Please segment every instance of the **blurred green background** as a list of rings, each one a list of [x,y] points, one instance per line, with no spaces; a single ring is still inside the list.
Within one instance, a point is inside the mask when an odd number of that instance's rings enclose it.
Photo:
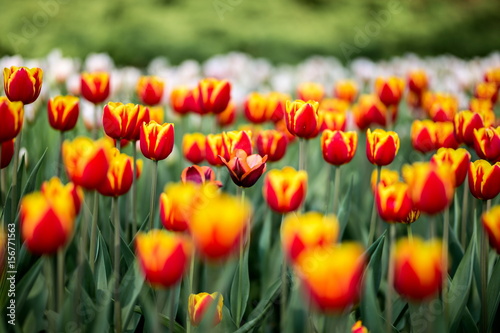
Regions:
[[[275,62],[295,63],[313,54],[337,56],[344,63],[359,55],[377,59],[413,52],[423,56],[447,53],[466,58],[485,55],[500,48],[500,1],[496,0],[245,0],[111,0],[104,1],[88,0],[0,0],[0,56],[18,54],[28,57],[44,56],[54,48],[60,48],[66,56],[84,57],[91,52],[108,52],[118,64],[144,66],[155,56],[166,56],[174,65],[186,59],[204,60],[213,55],[233,51],[243,51],[257,57],[265,57]]]

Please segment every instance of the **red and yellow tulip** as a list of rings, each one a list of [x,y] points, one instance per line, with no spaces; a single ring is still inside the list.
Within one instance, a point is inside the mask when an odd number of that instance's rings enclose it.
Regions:
[[[377,95],[382,103],[387,106],[391,105],[395,105],[399,104],[403,94],[405,84],[403,79],[397,77],[391,76],[393,77],[384,78],[380,77],[376,79],[375,84],[375,90]]]
[[[23,124],[24,116],[24,110],[22,102],[11,102],[7,97],[1,96],[0,99],[0,141],[1,143],[12,140],[18,135],[21,130]]]
[[[170,123],[159,124],[154,121],[150,121],[149,123],[143,123],[140,132],[140,145],[142,153],[147,158],[156,161],[165,159],[169,156],[173,149],[174,143],[174,124]]]
[[[166,185],[164,191],[160,196],[160,203],[159,207],[160,215],[160,219],[163,225],[167,230],[176,231],[184,231],[189,229],[189,222],[194,211],[200,189],[198,185],[192,182],[187,182],[185,183],[170,183]]]
[[[358,137],[356,132],[347,132],[326,130],[322,132],[321,141],[321,147],[324,160],[333,165],[339,166],[350,162],[356,153]]]
[[[357,85],[354,81],[350,80],[342,80],[340,81],[339,81],[335,84],[333,93],[336,98],[343,100],[349,103],[349,104],[353,103],[356,98],[358,93],[358,89]]]
[[[359,99],[357,104],[352,107],[353,114],[356,125],[362,131],[366,129],[372,124],[378,124],[382,126],[386,126],[387,118],[386,120],[386,115],[388,111],[386,106],[382,103],[376,95],[361,95]],[[395,119],[393,116],[393,121]]]
[[[13,102],[21,102],[26,105],[34,102],[38,97],[41,91],[43,76],[43,71],[39,68],[32,68],[12,66],[8,68],[4,68],[4,90],[8,99]]]
[[[397,133],[392,131],[385,131],[381,129],[375,129],[373,132],[368,128],[366,138],[366,154],[368,159],[372,164],[380,166],[384,166],[390,164],[394,159],[398,151],[400,146],[400,142],[399,137]]]
[[[291,212],[298,209],[305,199],[307,191],[307,173],[304,171],[297,171],[291,167],[286,166],[282,170],[274,169],[268,172],[264,180],[263,191],[264,198],[271,209],[277,212],[282,213]]]
[[[98,104],[103,102],[109,97],[110,91],[110,75],[105,72],[97,72],[93,73],[81,73],[81,93],[84,98],[94,104]]]
[[[193,91],[194,102],[198,104],[200,114],[212,113],[217,114],[223,112],[228,106],[231,96],[231,84],[226,80],[219,80],[212,78],[205,78],[207,79],[200,80],[197,87]]]
[[[183,154],[186,160],[187,160],[194,164],[198,164],[202,162],[205,158],[205,149],[206,151],[205,142],[205,136],[201,133],[186,133],[183,137],[182,146]]]
[[[190,294],[188,301],[188,308],[189,318],[193,326],[197,327],[202,321],[205,315],[213,302],[217,302],[216,307],[216,311],[213,320],[212,327],[216,326],[221,322],[223,314],[223,296],[216,292],[211,294],[203,292],[198,294]]]
[[[306,102],[302,100],[296,100],[295,102],[287,101],[286,106],[285,119],[288,131],[292,134],[300,138],[310,139],[311,138],[316,137],[319,131],[319,122],[318,111],[319,103],[312,100]]]
[[[136,86],[136,90],[137,94],[142,102],[147,105],[152,106],[160,104],[162,99],[165,87],[164,81],[160,78],[156,76],[142,76],[138,81]]]
[[[490,245],[495,249],[498,254],[500,254],[500,206],[498,205],[493,207],[482,215],[482,224],[488,236]]]
[[[500,162],[492,164],[485,160],[478,160],[469,164],[468,177],[469,188],[473,196],[482,200],[487,200],[495,198],[500,192],[500,182],[497,180],[500,179]]]
[[[281,160],[284,156],[287,149],[288,141],[284,133],[272,129],[270,130],[266,130],[260,131],[258,135],[256,140],[256,144],[259,155],[263,156],[268,155],[268,161],[273,162]]]
[[[462,148],[458,149],[446,148],[440,148],[431,158],[431,163],[438,165],[444,164],[448,164],[451,168],[455,176],[455,186],[457,187],[461,185],[465,180],[469,168],[470,158],[470,153],[466,150]]]
[[[268,107],[268,99],[265,95],[255,92],[248,95],[245,101],[244,106],[244,114],[247,120],[253,123],[258,124],[263,123],[271,119],[272,113],[273,110]]]
[[[486,128],[474,129],[473,136],[474,148],[477,154],[480,158],[485,159],[491,161],[496,161],[500,156],[500,127],[495,128],[493,127]]]
[[[399,181],[395,183],[387,186],[383,184],[379,184],[375,193],[375,198],[378,214],[385,222],[398,222],[405,221],[413,208],[413,204],[408,192],[408,184]]]
[[[297,88],[297,93],[298,99],[306,101],[312,100],[314,101],[321,102],[324,96],[324,88],[321,84],[313,82],[302,82]]]
[[[74,96],[56,96],[56,97],[49,99],[47,107],[49,124],[53,128],[62,132],[70,130],[74,128],[77,122],[79,115],[79,98]]]
[[[118,149],[114,148],[111,150],[110,157],[111,157],[106,179],[96,187],[99,193],[105,196],[117,197],[123,195],[129,191],[132,185],[134,176],[133,173],[133,159],[129,156],[120,152]],[[141,165],[137,167],[137,170],[143,169],[142,168],[142,160],[138,160],[137,163]]]
[[[13,140],[5,141],[0,143],[1,145],[0,165],[0,169],[6,168],[10,163],[14,154],[14,143],[15,139],[11,139]]]

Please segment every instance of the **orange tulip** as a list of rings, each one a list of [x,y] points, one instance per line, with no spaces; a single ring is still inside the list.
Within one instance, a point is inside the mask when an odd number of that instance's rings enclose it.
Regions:
[[[484,75],[484,80],[487,82],[492,82],[496,83],[497,87],[500,87],[500,67],[494,67],[496,68],[492,68],[488,69]]]
[[[165,187],[164,191],[160,196],[160,203],[159,207],[160,215],[160,219],[163,225],[167,230],[176,231],[184,231],[188,229],[191,216],[196,206],[197,199],[199,191],[200,191],[199,186],[190,181],[185,183],[170,183]]]
[[[474,93],[474,97],[482,99],[489,100],[494,104],[495,104],[498,98],[498,87],[496,83],[492,82],[481,82],[476,85]]]
[[[437,165],[430,163],[419,162],[412,165],[404,165],[402,171],[404,180],[409,185],[409,194],[413,202],[414,208],[431,215],[438,213],[447,208],[453,198],[455,187],[455,178],[454,173],[448,164]]]
[[[205,147],[205,157],[208,163],[214,166],[220,166],[225,165],[219,157],[220,156],[224,156],[224,158],[229,159],[229,154],[225,150],[223,136],[222,134],[210,134],[206,136]]]
[[[382,103],[376,95],[361,95],[359,99],[357,104],[353,108],[353,114],[356,125],[362,131],[368,128],[372,124],[378,124],[382,126],[386,126],[386,115],[388,111],[386,106]],[[395,119],[393,116],[393,122]]]
[[[500,254],[500,206],[498,205],[492,208],[486,212],[482,214],[482,224],[488,236],[490,245],[495,249],[498,254]]]
[[[202,162],[205,158],[205,136],[201,133],[186,133],[183,138],[182,147],[183,153],[185,158],[189,161],[194,164],[198,164]]]
[[[358,93],[358,89],[357,85],[354,81],[350,80],[341,80],[336,83],[334,87],[334,91],[333,93],[335,97],[345,101],[349,103],[349,104],[354,102]]]
[[[328,130],[332,130],[345,131],[347,119],[346,114],[343,112],[330,111],[320,108],[318,113],[320,125],[320,131]]]
[[[319,111],[323,110],[328,111],[334,112],[335,113],[341,113],[345,114],[349,109],[350,104],[346,101],[341,99],[335,98],[327,98],[322,100],[319,106]]]
[[[165,159],[169,156],[173,149],[174,143],[174,124],[170,123],[165,123],[161,125],[151,120],[149,123],[143,123],[141,128],[140,137],[140,145],[142,153],[147,158],[156,161]]]
[[[500,156],[500,127],[495,128],[491,127],[487,128],[474,129],[473,136],[474,148],[477,154],[480,158],[492,161],[496,161]]]
[[[317,212],[308,212],[303,214],[288,214],[283,221],[281,228],[281,237],[283,250],[289,260],[294,263],[299,259],[301,254],[306,250],[321,247],[329,247],[337,241],[339,233],[339,223],[335,215],[329,215],[325,216]]]
[[[469,101],[469,110],[475,112],[493,111],[493,105],[491,101],[492,100],[485,99],[471,98]],[[493,112],[493,116],[494,118],[494,114]],[[487,125],[490,126],[491,124]]]
[[[251,207],[248,201],[241,201],[241,199],[225,194],[218,195],[214,192],[208,191],[206,195],[209,196],[206,204],[202,205],[193,212],[190,223],[190,231],[197,249],[202,256],[208,259],[215,260],[225,259],[238,250],[241,242],[246,242],[251,215]]]
[[[82,73],[81,78],[81,93],[84,98],[94,104],[98,104],[103,102],[109,97],[110,91],[110,77],[108,73],[104,72],[97,72],[95,73]]]
[[[305,82],[303,83],[302,83],[298,86],[297,91],[298,99],[302,100],[307,101],[311,100],[319,102],[323,99],[324,95],[324,89],[322,85],[318,83],[310,82]]]
[[[38,68],[32,68],[11,66],[10,68],[4,68],[4,90],[8,99],[13,102],[21,102],[26,105],[34,102],[38,97],[40,93],[42,85],[43,73],[42,69]]]
[[[174,112],[180,115],[184,115],[190,112],[198,112],[199,108],[198,104],[195,101],[193,95],[193,91],[186,87],[177,87],[172,90],[170,97],[170,103],[172,108]]]
[[[375,198],[378,214],[385,221],[391,223],[405,221],[412,209],[413,205],[408,192],[408,185],[399,181],[395,183],[387,186],[383,184],[379,184],[375,193]]]
[[[283,213],[291,212],[298,209],[305,199],[307,190],[307,173],[304,171],[297,171],[291,167],[286,166],[282,170],[274,169],[268,172],[264,180],[263,189],[263,196],[270,208],[276,212]]]
[[[270,162],[273,162],[281,160],[285,154],[287,149],[288,141],[286,137],[283,133],[276,130],[265,130],[260,132],[257,137],[256,144],[259,155],[263,156],[267,155]]]
[[[305,102],[302,100],[297,100],[293,102],[287,100],[286,106],[285,119],[288,131],[297,137],[309,139],[317,136],[319,129],[319,124],[318,111],[319,103],[312,100]]]
[[[495,198],[500,192],[500,182],[497,180],[500,179],[500,162],[491,165],[488,161],[482,160],[478,160],[469,164],[468,177],[469,188],[473,196],[482,200],[487,200]]]
[[[147,233],[139,232],[135,240],[135,246],[137,259],[146,280],[153,286],[167,288],[177,283],[181,279],[189,261],[191,254],[191,246],[188,240],[182,235],[171,233],[165,230],[161,230],[153,229]]]
[[[363,247],[355,243],[345,243],[336,246],[332,245],[307,249],[298,259],[295,269],[311,302],[315,307],[324,312],[342,313],[350,309],[359,300],[363,275],[366,264]]]
[[[188,308],[189,318],[193,326],[197,327],[202,321],[206,312],[207,312],[213,302],[217,300],[216,311],[213,321],[212,326],[213,327],[217,326],[221,322],[223,314],[223,297],[218,293],[209,294],[204,292],[205,293],[193,294],[190,295],[188,301]]]
[[[456,114],[454,118],[454,132],[458,142],[463,143],[469,146],[473,146],[474,142],[474,130],[479,129],[484,127],[483,117],[478,113],[466,110],[468,111],[462,111]]]
[[[411,127],[411,142],[414,149],[424,154],[432,151],[436,149],[436,125],[433,121],[429,120],[414,120]]]
[[[118,149],[113,148],[110,155],[111,157],[110,163],[106,179],[101,183],[99,185],[97,189],[100,194],[107,196],[117,197],[123,195],[129,191],[132,185],[133,179],[133,159],[126,154],[120,153]]]
[[[356,153],[358,137],[356,132],[347,132],[326,130],[322,132],[321,141],[321,147],[324,160],[332,165],[339,166],[350,162]]]
[[[272,92],[268,94],[268,104],[269,114],[271,114],[271,120],[275,123],[282,120],[286,111],[286,101],[292,98],[288,95],[283,93],[277,92]]]
[[[74,128],[77,122],[79,114],[79,98],[72,96],[56,96],[56,97],[49,99],[47,107],[49,123],[51,127],[62,132],[70,130]]]
[[[441,94],[437,94],[434,100],[431,102],[427,111],[432,120],[438,122],[446,122],[453,121],[456,114],[458,110],[458,103],[457,98],[451,95]]]
[[[205,78],[207,79],[200,80],[198,86],[193,91],[193,97],[196,103],[198,103],[200,114],[214,113],[217,114],[223,112],[227,107],[229,103],[231,95],[231,84],[226,80],[219,80],[212,78]]]
[[[66,171],[70,180],[77,185],[89,190],[96,189],[101,183],[105,181],[110,163],[110,159],[109,152],[112,146],[110,141],[103,139],[95,141],[85,137],[79,137],[71,141],[65,140],[62,147],[62,156]]]
[[[1,95],[0,100],[0,143],[13,140],[17,136],[21,130],[23,124],[24,116],[24,110],[22,102],[12,102],[7,98]]]
[[[447,273],[443,262],[442,245],[440,241],[434,240],[426,242],[418,237],[414,237],[410,239],[405,238],[398,241],[393,251],[393,255],[391,259],[394,263],[394,287],[399,294],[412,300],[419,301],[427,299],[435,295],[441,290],[443,279],[443,274]]]
[[[378,185],[379,184],[380,184],[384,186],[388,186],[393,184],[399,181],[399,173],[396,171],[390,170],[386,168],[385,168],[381,170],[381,174]],[[371,176],[371,188],[374,193],[377,187],[377,182],[376,184],[377,179],[378,169],[374,169]]]
[[[244,106],[244,114],[247,119],[251,122],[257,124],[263,123],[271,119],[271,115],[272,110],[268,107],[268,99],[265,95],[255,92],[248,95],[245,101]]]
[[[236,117],[236,107],[234,103],[230,101],[226,109],[222,112],[216,115],[217,122],[220,127],[224,127],[232,125],[235,121]]]
[[[436,140],[435,138],[436,149],[443,148],[451,148],[455,149],[458,148],[459,144],[456,140],[454,129],[454,126],[452,122],[435,122],[435,128]]]
[[[428,79],[427,73],[423,70],[413,70],[408,73],[408,79],[407,77],[408,86],[409,90],[414,93],[421,94],[428,89],[429,84]]]
[[[158,106],[146,107],[141,105],[138,107],[149,110],[149,119],[147,120],[139,120],[138,118],[138,122],[139,126],[143,122],[148,122],[151,120],[153,120],[160,124],[164,123],[165,117],[165,111],[162,106]],[[137,133],[140,133],[140,127],[137,127],[138,129]]]
[[[11,139],[13,140],[2,142],[0,143],[1,145],[0,165],[0,169],[6,168],[10,163],[14,154],[14,143],[15,139]]]
[[[84,194],[82,189],[78,186],[70,182],[70,183],[64,185],[59,178],[54,177],[47,181],[43,182],[40,190],[43,195],[50,198],[54,198],[58,196],[62,196],[69,201],[65,202],[68,206],[72,206],[73,210],[73,214],[75,217],[79,214],[84,198]]]
[[[469,168],[470,158],[471,157],[468,151],[462,148],[458,149],[446,148],[440,148],[431,158],[431,163],[438,165],[444,164],[448,164],[451,168],[455,176],[455,187],[460,186],[465,180]]]
[[[263,157],[257,154],[249,155],[242,149],[236,149],[232,157],[228,162],[223,156],[219,156],[222,161],[227,168],[233,181],[237,186],[244,187],[250,187],[254,185],[266,170],[267,155]]]
[[[161,78],[154,76],[142,76],[137,83],[136,90],[137,94],[142,102],[147,105],[152,106],[160,104],[162,99],[165,87],[165,83]]]
[[[399,104],[403,94],[404,90],[404,82],[401,78],[393,77],[384,78],[380,77],[376,79],[375,83],[375,87],[376,93],[382,103],[387,106],[391,105],[395,105]]]
[[[400,146],[400,142],[399,137],[397,133],[392,131],[385,131],[381,129],[375,129],[373,132],[368,128],[366,139],[366,154],[368,159],[371,163],[375,165],[382,166],[390,164],[394,159],[398,151]]]

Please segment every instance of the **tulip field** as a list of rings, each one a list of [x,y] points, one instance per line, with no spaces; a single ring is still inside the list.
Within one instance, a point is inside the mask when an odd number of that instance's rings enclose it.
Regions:
[[[153,59],[147,68],[117,67],[107,54],[91,54],[84,60],[65,57],[55,50],[43,59],[24,59],[19,56],[0,58],[4,81],[0,99],[0,332],[319,332],[499,332],[500,287],[500,109],[497,102],[500,86],[500,53],[465,61],[451,56],[421,58],[411,55],[378,62],[357,58],[345,66],[335,58],[313,57],[295,65],[278,65],[240,53],[216,56],[202,63],[189,60],[174,66],[162,58]]]

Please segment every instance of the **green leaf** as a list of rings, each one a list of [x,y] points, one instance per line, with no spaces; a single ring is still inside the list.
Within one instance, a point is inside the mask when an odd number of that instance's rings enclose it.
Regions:
[[[462,317],[461,324],[463,327],[463,332],[472,333],[479,333],[479,331],[476,322],[473,318],[468,308],[465,308],[465,310]]]
[[[387,231],[384,232],[369,248],[365,253],[369,261],[368,268],[373,270],[373,277],[374,287],[375,291],[378,291],[382,277],[383,269],[384,265],[382,265],[381,261],[384,248],[385,244],[385,236]]]
[[[16,305],[18,310],[22,309],[22,307],[26,301],[32,287],[40,273],[42,265],[42,260],[37,260],[36,264],[34,264],[31,268],[21,279],[16,286]]]
[[[492,272],[488,285],[487,293],[488,295],[487,299],[488,309],[489,314],[488,315],[489,321],[488,319],[489,330],[491,330],[495,317],[497,310],[498,305],[500,301],[500,260],[497,260]]]
[[[473,235],[466,252],[457,269],[449,288],[448,295],[450,325],[451,332],[453,332],[457,330],[460,324],[461,318],[469,297],[473,274],[474,254],[475,242],[475,238]]]
[[[236,323],[240,323],[244,315],[246,308],[249,296],[250,288],[250,283],[248,267],[248,250],[245,250],[243,257],[242,264],[241,268],[239,265],[235,272],[231,287],[230,297],[230,301],[232,317]],[[241,275],[241,299],[238,299],[239,281],[240,273]],[[238,318],[237,311],[238,306],[240,306],[240,312]]]
[[[43,153],[41,157],[34,167],[28,178],[22,193],[22,197],[23,196],[34,191],[35,190],[35,186],[38,173],[43,162],[47,152],[47,148],[46,148]]]
[[[120,290],[122,309],[122,316],[125,328],[131,318],[131,316],[137,299],[144,283],[144,279],[141,273],[137,264],[132,264],[126,274],[123,277],[120,284]]]
[[[351,177],[351,182],[350,180],[349,186],[346,192],[342,201],[342,203],[339,209],[338,216],[340,227],[339,239],[342,239],[345,229],[349,219],[351,207],[351,196],[354,178],[355,177]]]

